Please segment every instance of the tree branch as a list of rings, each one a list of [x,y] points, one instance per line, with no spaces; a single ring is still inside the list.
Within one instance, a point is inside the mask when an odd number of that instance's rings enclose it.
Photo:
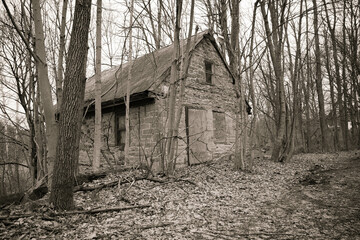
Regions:
[[[7,165],[18,165],[23,167],[30,168],[28,166],[20,163],[14,162],[2,162],[1,164],[0,162],[0,166]]]
[[[26,39],[21,32],[14,19],[9,9],[5,0],[2,0],[2,2],[6,10],[7,14],[11,21],[16,31],[19,35],[23,41],[26,46],[26,47],[32,56],[35,60],[42,63],[43,64],[45,64],[32,50],[29,44],[29,43]]]

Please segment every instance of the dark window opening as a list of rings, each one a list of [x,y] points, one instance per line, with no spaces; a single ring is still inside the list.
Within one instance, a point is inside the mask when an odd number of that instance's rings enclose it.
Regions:
[[[205,71],[206,83],[211,84],[212,84],[212,78],[213,74],[212,67],[213,64],[211,62],[205,61]]]
[[[213,129],[214,133],[215,143],[225,143],[226,141],[226,135],[227,133],[226,128],[226,124],[225,113],[223,112],[219,112],[213,111]]]
[[[122,150],[123,151],[125,147],[126,130],[125,121],[125,115],[119,115],[118,117],[117,115],[116,128],[116,145],[119,146],[120,150]]]

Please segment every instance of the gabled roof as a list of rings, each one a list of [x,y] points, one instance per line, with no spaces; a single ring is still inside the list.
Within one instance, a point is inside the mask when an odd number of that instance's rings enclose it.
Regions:
[[[168,69],[170,69],[173,55],[173,44],[133,60],[132,73],[132,77],[130,85],[130,94],[139,93],[148,90],[156,88],[155,84],[159,78],[164,77]],[[107,102],[116,99],[123,98],[126,94],[126,83],[128,76],[129,63],[126,63],[121,66],[116,66],[102,72],[102,102]],[[93,100],[95,96],[94,94],[95,88],[95,75],[87,79],[85,93],[85,102]],[[197,35],[195,46],[199,43],[208,32],[206,31],[198,34]],[[182,40],[180,43],[182,48],[186,45],[186,41]],[[193,35],[192,39],[193,43],[195,39]]]
[[[155,84],[159,84],[161,81],[156,80],[166,77],[171,67],[174,46],[170,45],[133,60],[132,73],[132,77],[130,85],[130,94],[140,93],[149,90],[151,90],[156,88]],[[127,82],[129,64],[127,62],[121,66],[116,66],[102,72],[102,101],[103,103],[123,98],[126,94],[126,80]],[[210,39],[223,61],[226,67],[229,69],[216,44],[214,39],[207,30],[196,35],[192,36],[192,49],[206,37]],[[87,79],[85,93],[85,102],[89,103],[94,100],[95,94],[95,75]],[[186,39],[180,41],[181,49],[185,48],[186,44]]]

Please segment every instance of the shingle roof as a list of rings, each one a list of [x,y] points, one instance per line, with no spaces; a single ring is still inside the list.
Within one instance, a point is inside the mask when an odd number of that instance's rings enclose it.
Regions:
[[[156,86],[153,86],[157,80],[163,76],[171,66],[173,54],[173,44],[133,60],[132,73],[132,77],[130,85],[130,93],[133,94],[142,92],[156,88]],[[102,102],[106,102],[122,98],[126,95],[126,80],[127,82],[129,64],[125,63],[120,67],[116,66],[102,72]],[[94,99],[95,85],[95,75],[87,79],[85,93],[85,102],[90,102]],[[197,33],[196,40],[194,47],[203,39],[205,35],[208,35],[208,31],[203,31],[205,32]],[[181,40],[180,44],[183,48],[186,44],[186,40]],[[195,42],[195,36],[192,36],[192,42]]]

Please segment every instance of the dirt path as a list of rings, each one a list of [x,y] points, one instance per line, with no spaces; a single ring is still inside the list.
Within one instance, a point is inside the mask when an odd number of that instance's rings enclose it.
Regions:
[[[356,153],[352,154],[329,155],[329,157],[319,158],[309,170],[300,180],[299,183],[294,185],[289,192],[284,195],[278,203],[274,205],[274,208],[279,210],[282,214],[276,216],[282,219],[278,224],[278,229],[290,230],[300,233],[305,233],[308,235],[300,238],[325,239],[360,239],[360,156]],[[313,156],[315,158],[320,156]]]
[[[9,208],[10,214],[29,213],[39,214],[35,217],[21,218],[15,221],[0,221],[0,239],[12,239],[16,238],[33,239],[350,239],[360,239],[360,151],[332,154],[307,154],[295,156],[292,161],[284,164],[276,163],[263,159],[257,159],[252,173],[237,172],[233,170],[233,163],[226,158],[208,164],[182,169],[177,172],[178,181],[163,179],[164,183],[145,180],[133,182],[134,176],[140,172],[131,172],[111,175],[93,184],[97,184],[109,181],[129,179],[129,183],[120,187],[102,189],[98,192],[76,193],[75,198],[77,205],[85,209],[112,207],[126,207],[136,205],[151,205],[147,208],[97,214],[82,214],[60,217],[51,217],[51,211],[47,205],[28,205]]]

